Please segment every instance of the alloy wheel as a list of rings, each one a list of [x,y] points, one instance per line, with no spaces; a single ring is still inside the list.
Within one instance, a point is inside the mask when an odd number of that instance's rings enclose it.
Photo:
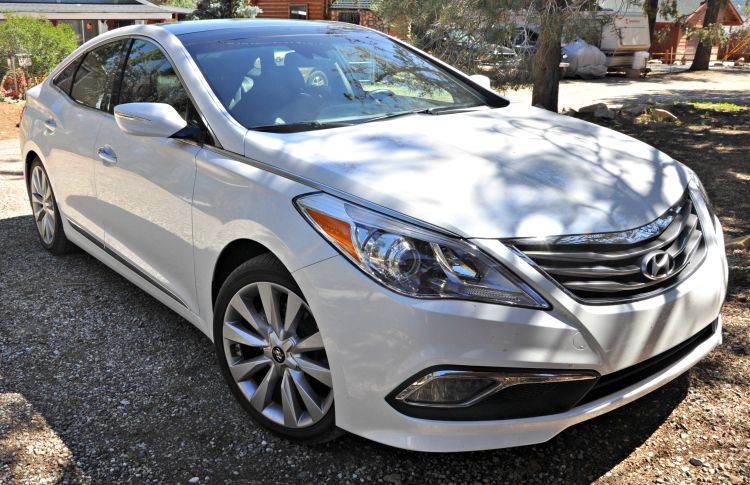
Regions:
[[[303,428],[311,426],[323,419],[333,404],[333,393],[330,369],[320,333],[308,305],[296,294],[283,286],[268,282],[258,282],[243,287],[232,298],[225,312],[222,329],[224,351],[232,377],[245,397],[253,408],[274,423],[290,428]]]
[[[30,191],[33,216],[38,230],[43,242],[47,245],[51,245],[54,240],[55,232],[56,216],[54,196],[46,174],[40,165],[36,165],[33,170],[31,176]]]

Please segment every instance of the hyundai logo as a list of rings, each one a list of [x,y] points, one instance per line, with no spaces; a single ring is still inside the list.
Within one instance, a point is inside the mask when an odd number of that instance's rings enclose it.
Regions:
[[[281,348],[277,346],[272,349],[272,355],[275,361],[280,364],[284,362],[285,358],[285,354]]]
[[[675,265],[674,258],[668,253],[664,251],[658,250],[649,253],[642,259],[641,266],[641,271],[644,276],[651,280],[661,280],[666,278],[672,274]]]

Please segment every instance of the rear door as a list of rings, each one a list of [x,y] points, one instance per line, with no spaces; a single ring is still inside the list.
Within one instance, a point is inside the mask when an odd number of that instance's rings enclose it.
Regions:
[[[99,212],[94,175],[94,144],[100,126],[108,120],[113,120],[111,112],[111,93],[114,76],[119,70],[126,41],[118,40],[101,45],[83,54],[68,66],[53,80],[49,98],[45,103],[43,143],[50,147],[47,157],[47,169],[57,198],[68,221],[72,223],[75,230],[90,238],[103,242],[104,236],[102,216]]]
[[[193,263],[193,243],[191,210],[196,168],[195,156],[201,147],[196,143],[181,139],[135,136],[122,133],[112,116],[102,122],[95,144],[96,150],[101,157],[95,168],[99,205],[105,220],[105,242],[108,252],[169,297],[188,309],[197,312]],[[135,38],[129,47],[121,80],[121,88],[115,94],[114,104],[137,102],[155,102],[171,104],[189,123],[200,123],[197,113],[173,66],[157,45],[145,39]]]

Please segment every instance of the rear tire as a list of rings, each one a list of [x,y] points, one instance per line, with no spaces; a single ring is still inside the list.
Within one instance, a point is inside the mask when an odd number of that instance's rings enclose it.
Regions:
[[[64,254],[72,251],[76,248],[65,236],[62,219],[48,175],[40,159],[35,157],[29,169],[29,178],[27,186],[27,190],[32,210],[32,214],[40,241],[43,247],[54,254]]]
[[[344,433],[335,426],[335,414],[330,370],[322,340],[313,316],[295,281],[280,261],[270,254],[264,254],[247,261],[232,272],[222,286],[218,295],[214,311],[214,344],[221,371],[234,396],[257,423],[287,440],[311,444],[327,442]]]

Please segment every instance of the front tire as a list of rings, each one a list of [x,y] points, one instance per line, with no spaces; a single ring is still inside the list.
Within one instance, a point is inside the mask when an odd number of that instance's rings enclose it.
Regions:
[[[74,247],[65,235],[61,216],[48,175],[40,159],[36,157],[29,168],[28,195],[32,209],[32,213],[42,247],[55,254],[62,254],[70,252]]]
[[[214,339],[215,349],[223,375],[234,395],[244,408],[257,423],[288,440],[307,443],[320,443],[332,440],[344,432],[336,428],[331,374],[326,353],[321,336],[314,318],[296,283],[284,266],[273,255],[265,254],[247,261],[230,274],[219,292],[214,313]]]

